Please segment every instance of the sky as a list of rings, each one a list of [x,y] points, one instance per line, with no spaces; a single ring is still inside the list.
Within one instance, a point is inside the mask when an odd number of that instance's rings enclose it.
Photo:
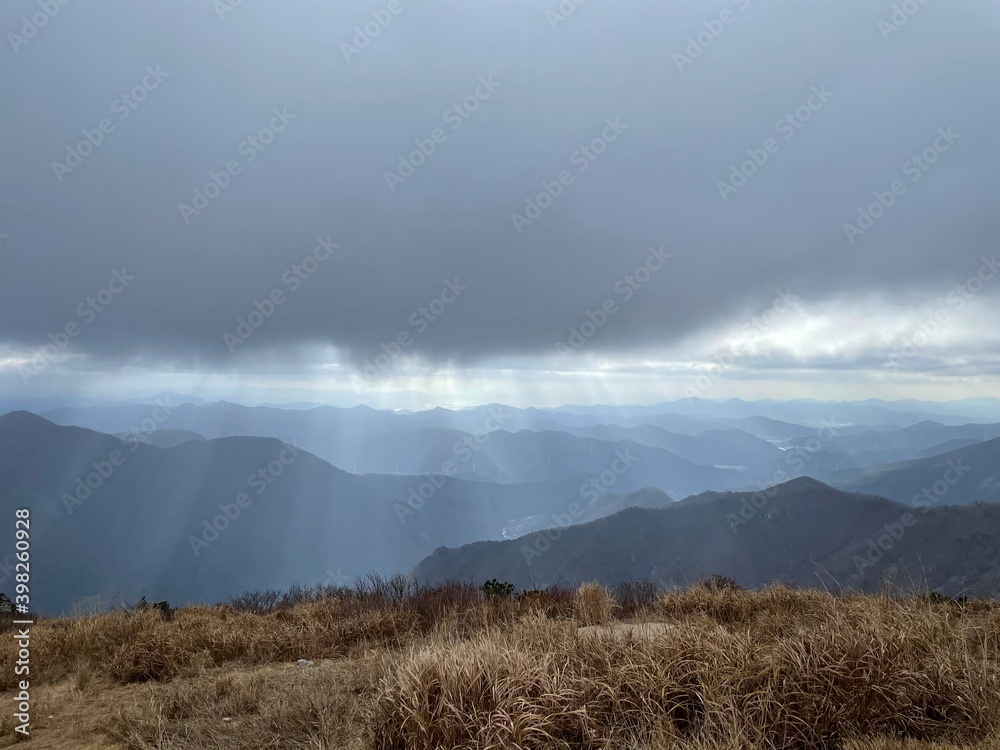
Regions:
[[[0,396],[116,394],[169,390],[236,399],[467,404],[649,403],[680,398],[959,398],[1000,394],[1000,280],[997,197],[1000,6],[991,1],[748,0],[609,3],[605,0],[394,0],[352,3],[179,0],[157,3],[8,0],[0,11],[0,363]]]

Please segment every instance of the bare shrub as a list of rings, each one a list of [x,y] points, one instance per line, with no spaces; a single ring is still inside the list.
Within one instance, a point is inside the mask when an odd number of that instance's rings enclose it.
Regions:
[[[614,590],[614,601],[617,607],[616,612],[619,617],[628,618],[652,611],[655,606],[659,592],[655,583],[637,581],[635,582],[625,582],[618,585]]]

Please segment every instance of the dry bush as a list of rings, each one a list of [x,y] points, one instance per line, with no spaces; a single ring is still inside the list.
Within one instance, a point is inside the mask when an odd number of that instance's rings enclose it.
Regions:
[[[93,681],[95,672],[92,662],[85,658],[81,658],[78,662],[73,678],[74,682],[74,686],[77,690],[82,692],[88,690]]]
[[[656,584],[652,582],[637,581],[621,583],[614,590],[614,601],[616,606],[615,613],[620,618],[629,618],[643,615],[653,610],[657,601],[659,592]]]
[[[174,750],[201,750],[208,747],[246,750],[261,748],[358,748],[362,729],[359,717],[364,704],[357,695],[372,690],[377,660],[364,660],[321,663],[305,668],[289,665],[259,668],[248,672],[208,673],[195,678],[145,686],[128,701],[111,710],[108,733],[128,750],[148,750],[152,747],[168,747]]]
[[[758,623],[766,629],[783,627],[787,630],[818,623],[837,606],[833,595],[824,592],[796,590],[784,586],[776,585],[757,592],[745,592],[727,587],[696,586],[686,590],[671,592],[660,597],[653,608],[657,615],[672,620],[681,620],[690,615],[704,615],[723,625],[754,627]]]
[[[513,648],[508,629],[497,629],[479,634],[472,641],[423,647],[414,651],[382,681],[370,724],[370,740],[373,747],[386,749],[405,748],[539,746],[552,736],[582,739],[584,725],[576,710],[580,698],[552,662],[555,653],[544,653],[544,649]],[[557,640],[572,638],[573,625],[552,622],[547,645],[558,649]]]
[[[997,605],[972,613],[916,600],[900,601],[885,597],[835,597],[815,592],[794,592],[780,587],[757,593],[703,587],[662,597],[657,607],[677,620],[676,628],[654,639],[599,640],[575,637],[573,625],[529,617],[513,627],[492,628],[465,642],[431,644],[413,648],[383,680],[373,709],[371,741],[379,750],[446,747],[598,748],[630,742],[709,747],[840,748],[849,740],[896,738],[963,743],[985,740],[1000,731],[1000,661],[997,648]]]
[[[0,634],[6,633],[10,631],[14,630],[14,619],[31,619],[30,616],[26,618],[15,614],[14,612],[0,612]]]
[[[614,604],[611,594],[607,588],[597,583],[586,583],[579,586],[575,595],[575,616],[585,625],[606,625],[611,621]]]
[[[157,612],[118,613],[71,620],[42,621],[32,629],[32,684],[54,683],[75,673],[82,660],[90,664],[95,674],[120,683],[160,680],[196,673],[205,668],[232,663],[248,665],[295,660],[299,658],[331,658],[347,655],[359,648],[397,648],[422,630],[419,621],[406,611],[374,611],[354,616],[344,616],[336,599],[303,605],[264,616],[235,612],[225,607],[179,609],[172,621],[164,621]],[[0,643],[0,690],[11,690],[14,685],[13,661],[16,657],[12,638]]]
[[[432,645],[415,649],[383,680],[372,712],[370,742],[379,750],[426,749],[441,747],[554,747],[577,748],[606,747],[612,736],[608,731],[612,725],[618,726],[617,739],[638,728],[691,727],[702,713],[701,699],[695,692],[691,661],[682,658],[660,661],[661,654],[636,649],[637,643],[602,642],[577,637],[575,624],[529,617],[513,628],[486,631],[470,641],[448,645]],[[673,664],[677,678],[667,685],[663,679]]]
[[[142,682],[195,674],[202,669],[233,663],[247,665],[296,660],[341,657],[366,648],[397,648],[436,629],[441,622],[450,621],[458,634],[470,635],[485,627],[512,622],[527,613],[541,610],[551,617],[572,616],[572,592],[557,588],[532,597],[486,600],[473,584],[453,582],[437,587],[422,586],[402,576],[386,579],[374,576],[353,589],[293,589],[288,596],[269,592],[245,594],[227,605],[178,609],[172,621],[165,621],[157,611],[119,611],[86,617],[42,620],[32,630],[33,684],[54,683],[78,673],[81,662],[90,665],[92,675],[120,683]],[[13,639],[0,640],[0,691],[14,688],[16,649]]]
[[[551,619],[564,619],[573,617],[575,608],[576,589],[557,585],[544,589],[537,589],[520,592],[515,598],[520,605],[518,616],[525,614],[529,611],[536,611],[541,612]]]
[[[229,605],[236,611],[258,614],[269,614],[277,609],[281,596],[281,591],[274,589],[248,591],[230,600]]]
[[[714,574],[707,579],[696,584],[696,587],[703,587],[713,591],[723,590],[736,591],[740,591],[744,589],[736,580],[730,577],[718,574]]]

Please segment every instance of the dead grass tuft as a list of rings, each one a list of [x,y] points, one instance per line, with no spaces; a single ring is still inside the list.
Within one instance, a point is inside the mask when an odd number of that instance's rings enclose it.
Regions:
[[[615,604],[610,591],[605,587],[597,583],[584,583],[577,589],[574,601],[576,618],[586,625],[606,625],[611,621],[613,608]]]

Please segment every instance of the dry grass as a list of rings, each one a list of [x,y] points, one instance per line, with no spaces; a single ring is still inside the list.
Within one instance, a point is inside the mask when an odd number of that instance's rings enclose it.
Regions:
[[[598,585],[504,598],[483,598],[475,588],[460,583],[434,589],[396,585],[379,592],[335,592],[274,607],[268,596],[257,613],[226,606],[183,609],[168,623],[156,613],[115,613],[75,619],[42,621],[33,628],[32,651],[36,746],[190,750],[197,748],[366,748],[410,750],[439,748],[605,748],[705,750],[728,748],[890,750],[1000,747],[1000,602],[970,602],[961,604],[884,596],[839,596],[774,587],[758,592],[708,585],[654,597],[629,590],[625,602]],[[0,641],[0,701],[10,704],[12,638]],[[634,629],[613,618],[626,609],[633,621],[670,625]],[[12,741],[12,724],[6,715],[0,725],[0,746]],[[609,623],[615,637],[588,637]],[[316,661],[312,667],[295,666],[299,657]]]
[[[273,665],[245,670],[212,671],[197,679],[175,681],[168,686],[144,685],[109,713],[110,736],[129,749],[168,748],[175,750],[198,750],[202,748],[363,748],[359,716],[365,705],[358,697],[373,690],[373,677],[384,668],[376,658],[315,662],[313,666]]]
[[[586,626],[593,626],[606,625],[612,620],[612,611],[615,604],[608,589],[597,583],[585,583],[577,589],[574,599],[574,609],[577,619]]]

